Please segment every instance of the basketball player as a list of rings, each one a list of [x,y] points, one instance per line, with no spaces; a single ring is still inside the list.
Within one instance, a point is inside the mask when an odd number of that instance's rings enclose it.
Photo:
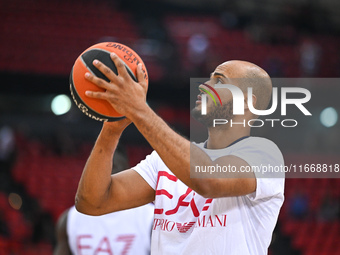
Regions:
[[[263,178],[272,176],[264,173],[251,171],[244,173],[239,170],[263,165],[280,166],[284,164],[282,154],[276,145],[267,139],[250,136],[250,127],[246,125],[212,127],[211,119],[222,117],[237,122],[247,122],[255,117],[244,103],[244,115],[232,115],[232,95],[228,89],[216,89],[224,106],[215,106],[209,96],[207,100],[207,115],[198,116],[201,109],[200,95],[192,113],[208,128],[208,140],[202,144],[194,144],[177,134],[146,104],[146,85],[140,65],[137,72],[138,83],[134,82],[127,73],[123,63],[115,54],[110,54],[118,70],[118,76],[96,59],[93,64],[112,81],[109,83],[88,73],[84,76],[98,87],[105,88],[105,92],[86,91],[87,96],[108,101],[116,110],[127,118],[121,121],[104,124],[84,169],[76,196],[76,208],[84,214],[97,215],[139,206],[155,200],[155,216],[152,234],[151,254],[243,254],[266,254],[277,218],[284,199],[284,178]],[[253,86],[253,105],[257,110],[265,109],[269,103],[272,87],[268,74],[258,66],[244,61],[228,61],[220,65],[214,70],[206,84],[214,88],[216,83],[233,84],[245,92],[248,87]],[[121,134],[131,120],[155,150],[135,167],[114,175],[110,176],[110,162]],[[223,178],[191,178],[190,173],[197,166],[210,167],[234,165],[239,171],[235,173],[226,173]],[[259,82],[247,83],[247,78],[255,79]],[[248,95],[244,93],[246,101]]]
[[[151,231],[153,220],[153,214],[154,206],[149,204],[135,208],[116,212],[100,216],[91,216],[80,213],[76,210],[74,206],[66,210],[60,217],[58,221],[56,231],[57,243],[54,251],[54,255],[81,255],[106,254],[145,255],[150,254]],[[121,151],[116,151],[114,156],[112,173],[118,173],[128,167],[128,161],[126,155]]]

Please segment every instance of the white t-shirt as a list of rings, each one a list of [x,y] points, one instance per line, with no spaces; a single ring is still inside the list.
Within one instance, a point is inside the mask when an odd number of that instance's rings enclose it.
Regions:
[[[244,196],[207,199],[194,192],[179,180],[167,167],[155,151],[133,168],[137,171],[156,192],[155,203],[155,217],[152,230],[151,253],[157,255],[162,254],[210,254],[217,255],[221,254],[236,255],[259,255],[266,254],[271,240],[273,230],[276,224],[279,212],[284,200],[284,178],[269,178],[273,175],[267,173],[263,174],[256,173],[257,188],[254,193]],[[202,143],[198,145],[214,160],[224,155],[234,155],[243,159],[251,166],[269,165],[274,166],[280,166],[284,164],[282,154],[276,145],[267,139],[256,137],[248,137],[224,149],[216,150],[205,149]]]
[[[100,255],[104,254],[113,255],[136,255],[143,255],[150,254],[151,231],[154,214],[153,215],[154,205],[148,204],[143,206],[132,209],[112,213],[100,216],[91,216],[80,213],[76,210],[74,206],[69,209],[67,220],[67,230],[69,246],[73,254],[78,255]]]

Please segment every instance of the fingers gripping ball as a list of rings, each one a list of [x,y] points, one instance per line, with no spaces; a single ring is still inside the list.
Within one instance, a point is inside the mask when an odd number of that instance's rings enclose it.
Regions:
[[[139,63],[142,63],[142,68],[146,82],[148,83],[148,76],[146,68],[142,60],[138,54],[126,45],[114,42],[102,42],[94,45],[85,50],[76,60],[73,66],[70,76],[70,85],[71,95],[75,103],[84,114],[93,119],[100,121],[116,121],[125,118],[125,117],[121,115],[112,107],[110,103],[105,100],[90,98],[85,95],[85,91],[99,91],[104,92],[106,89],[100,88],[86,79],[85,78],[85,73],[89,72],[98,77],[110,82],[108,78],[93,65],[93,62],[96,58],[108,67],[117,75],[118,73],[115,65],[110,56],[110,53],[113,52],[124,62],[126,70],[133,80],[137,82],[137,67]]]

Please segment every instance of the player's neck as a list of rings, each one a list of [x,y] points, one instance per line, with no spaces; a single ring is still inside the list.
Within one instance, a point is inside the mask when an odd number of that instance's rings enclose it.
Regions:
[[[209,128],[208,131],[208,139],[206,144],[208,149],[220,149],[225,148],[227,147],[238,139],[250,135],[250,128],[248,127],[232,127],[234,128],[228,127],[230,128],[219,129],[213,128]]]

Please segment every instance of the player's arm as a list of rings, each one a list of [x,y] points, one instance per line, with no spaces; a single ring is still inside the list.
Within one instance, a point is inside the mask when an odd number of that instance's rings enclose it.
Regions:
[[[198,193],[205,197],[211,198],[231,196],[237,196],[249,194],[256,190],[256,181],[254,173],[250,172],[246,173],[239,172],[233,173],[223,173],[217,178],[211,178],[210,173],[202,173],[199,178],[190,178],[190,171],[194,172],[196,166],[226,166],[230,165],[234,166],[238,169],[248,166],[247,162],[236,156],[225,156],[212,161],[208,155],[201,149],[175,132],[159,117],[147,106],[145,111],[132,117],[134,123],[139,130],[157,152],[164,162],[175,175],[183,182]]]
[[[72,254],[70,249],[68,241],[67,228],[67,217],[69,209],[63,212],[63,213],[59,218],[56,227],[56,245],[54,249],[54,255],[70,255]]]
[[[136,171],[129,169],[116,174],[111,175],[113,156],[121,134],[130,121],[126,119],[111,123],[104,123],[93,149],[88,159],[83,171],[78,187],[75,204],[77,210],[85,214],[94,215],[100,215],[111,212],[135,207],[143,205],[153,201],[155,196],[154,191],[140,175]]]
[[[112,81],[109,83],[90,74],[86,74],[86,78],[98,86],[105,89],[107,92],[93,92],[87,91],[86,95],[90,97],[106,100],[111,103],[116,110],[129,118],[157,152],[169,169],[184,183],[198,193],[206,197],[216,197],[233,196],[249,194],[256,190],[256,181],[253,173],[246,176],[234,176],[234,178],[212,179],[190,178],[190,169],[198,165],[203,166],[209,166],[216,165],[217,162],[212,162],[208,155],[202,150],[197,147],[189,148],[193,145],[186,139],[174,132],[145,102],[147,86],[140,65],[137,69],[137,75],[139,83],[134,82],[128,74],[122,61],[115,55],[111,54],[112,59],[116,65],[119,75],[114,74],[110,69],[100,62],[94,62],[95,66]],[[227,164],[238,166],[247,165],[242,159],[235,157],[225,157],[222,159]]]

